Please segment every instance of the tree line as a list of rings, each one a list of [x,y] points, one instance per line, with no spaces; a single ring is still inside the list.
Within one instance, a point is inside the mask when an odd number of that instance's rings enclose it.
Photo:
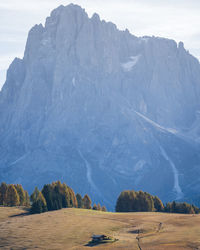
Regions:
[[[61,181],[57,181],[50,184],[45,184],[40,192],[37,187],[35,189],[33,193],[30,198],[32,204],[31,209],[31,213],[40,213],[48,211],[56,210],[64,208],[70,208],[74,207],[75,208],[92,209],[92,202],[90,198],[87,194],[83,197],[79,194],[75,194],[73,190],[68,186],[64,183],[59,182]],[[105,205],[101,208],[100,204],[98,204],[98,209],[95,210],[107,211],[106,210]],[[95,205],[94,203],[93,209],[95,209]]]
[[[187,202],[180,203],[174,201],[170,203],[169,201],[164,207],[164,205],[160,199],[156,196],[154,196],[146,192],[141,191],[127,190],[129,191],[125,191],[121,192],[117,200],[115,208],[116,212],[159,212],[176,213],[191,214],[195,214],[200,213],[200,209],[197,207],[193,205],[186,203]]]
[[[0,186],[0,205],[7,206],[30,206],[30,203],[29,196],[27,191],[23,189],[22,185],[18,184],[14,185],[15,184],[7,184],[3,182]]]
[[[68,186],[64,183],[59,182],[61,181],[57,181],[50,184],[45,184],[40,192],[37,186],[29,199],[29,195],[27,191],[23,189],[22,185],[18,184],[11,184],[1,183],[0,188],[0,205],[5,206],[23,206],[30,207],[30,213],[40,213],[48,211],[56,210],[64,208],[76,208],[91,209],[99,211],[107,211],[105,206],[101,206],[100,204],[94,204],[92,207],[92,202],[88,194],[85,194],[83,198],[79,193],[75,194],[73,190]],[[175,213],[192,214],[196,214],[200,213],[200,209],[193,205],[189,204],[185,202],[182,203],[173,201],[174,202],[169,202],[164,205],[160,199],[156,196],[154,196],[146,192],[140,191],[129,190],[121,192],[117,200],[115,208],[116,212],[160,212]]]
[[[64,208],[72,208],[72,207],[76,208],[91,209],[101,211],[106,211],[106,207],[99,204],[98,205],[94,204],[92,208],[92,202],[90,198],[87,194],[83,197],[79,194],[75,194],[72,188],[71,188],[64,183],[59,182],[61,181],[57,181],[50,184],[45,184],[41,191],[36,187],[33,192],[29,198],[28,192],[23,189],[22,185],[16,184],[17,185],[11,184],[1,183],[0,190],[0,205],[7,206],[23,206],[30,207],[30,212],[33,213],[43,213],[43,212],[56,210]]]
[[[80,194],[78,194],[80,193],[76,194],[77,204],[78,204],[78,208],[93,209],[93,210],[102,211],[106,212],[107,210],[105,206],[104,206],[100,207],[102,206],[98,203],[96,206],[95,202],[92,208],[92,202],[90,198],[87,194],[82,198]]]

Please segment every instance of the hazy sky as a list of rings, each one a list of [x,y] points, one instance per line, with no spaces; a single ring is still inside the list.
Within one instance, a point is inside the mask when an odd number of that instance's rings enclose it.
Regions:
[[[40,23],[44,23],[46,17],[50,14],[51,10],[62,4],[67,5],[72,2],[80,5],[85,8],[90,17],[95,11],[100,15],[101,19],[114,22],[121,29],[128,28],[130,32],[137,36],[150,35],[160,36],[174,39],[178,42],[183,41],[186,48],[194,55],[200,59],[200,0],[73,0],[70,1],[66,0],[0,0],[0,88],[5,81],[6,71],[12,61],[16,57],[22,57],[23,55],[28,32],[33,25]]]

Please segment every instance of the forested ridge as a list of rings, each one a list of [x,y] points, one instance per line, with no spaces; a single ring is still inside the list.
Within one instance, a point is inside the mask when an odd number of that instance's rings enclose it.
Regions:
[[[1,183],[0,188],[0,206],[24,206],[30,209],[30,213],[40,213],[49,211],[58,210],[64,208],[76,208],[91,209],[99,211],[107,211],[106,207],[99,204],[92,204],[91,199],[87,193],[83,197],[78,192],[76,195],[72,188],[71,188],[65,183],[61,183],[59,180],[50,184],[45,184],[40,191],[36,186],[30,197],[27,191],[23,189],[22,185],[18,184],[11,184]],[[200,208],[185,202],[177,202],[175,201],[164,204],[158,197],[142,191],[127,190],[120,193],[116,203],[116,207],[115,208],[116,212],[160,212],[175,213],[192,214],[196,214],[200,213]]]
[[[120,193],[119,197],[118,197],[115,210],[117,211],[115,212],[159,212],[176,213],[191,214],[200,213],[200,209],[197,207],[193,205],[189,204],[185,202],[177,202],[175,201],[166,203],[164,206],[163,202],[156,196],[154,196],[146,192],[140,191],[128,190]]]
[[[30,208],[30,213],[40,213],[49,211],[58,210],[64,208],[72,208],[72,207],[76,208],[91,209],[101,211],[107,211],[106,207],[99,204],[98,205],[94,204],[92,207],[92,202],[88,194],[85,194],[83,198],[78,192],[76,195],[72,188],[66,185],[66,183],[61,183],[59,180],[50,184],[45,184],[41,191],[36,187],[30,197],[29,196],[27,191],[23,189],[22,185],[16,184],[17,185],[11,184],[1,183],[0,190],[0,205],[5,206],[24,206]]]

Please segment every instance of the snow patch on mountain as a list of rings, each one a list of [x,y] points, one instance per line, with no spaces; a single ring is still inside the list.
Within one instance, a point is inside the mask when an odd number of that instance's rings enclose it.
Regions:
[[[179,181],[179,173],[175,165],[168,155],[167,154],[163,147],[161,145],[160,148],[161,153],[163,156],[170,164],[171,165],[174,176],[174,190],[177,194],[177,200],[181,199],[185,196],[184,195],[180,186]]]
[[[89,163],[80,150],[78,150],[78,152],[80,156],[84,162],[86,167],[86,174],[88,182],[91,186],[91,187],[93,190],[95,192],[101,196],[101,194],[97,187],[96,186],[92,178],[92,174],[91,167]]]
[[[11,163],[10,163],[9,167],[10,166],[14,165],[21,161],[25,159],[29,153],[27,153],[23,155]]]
[[[144,160],[139,160],[135,165],[133,169],[134,171],[138,171],[143,169],[143,168],[146,163],[146,161]]]
[[[75,88],[76,85],[76,78],[74,76],[72,79],[72,83]]]
[[[121,64],[122,67],[125,72],[130,72],[133,68],[138,62],[141,56],[142,55],[138,55],[136,56],[131,56],[129,61]]]
[[[155,127],[162,131],[167,132],[174,134],[178,134],[178,131],[176,129],[170,128],[166,128],[160,125],[152,120],[148,118],[142,114],[136,111],[134,111],[136,114],[142,118]]]
[[[41,42],[42,45],[45,46],[49,45],[51,42],[51,40],[49,39],[43,39]]]

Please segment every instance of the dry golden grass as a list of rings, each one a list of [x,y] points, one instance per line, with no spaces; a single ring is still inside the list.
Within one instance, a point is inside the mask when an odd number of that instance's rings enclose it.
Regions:
[[[0,223],[6,220],[10,217],[20,215],[27,212],[24,208],[20,207],[4,207],[0,206]]]
[[[107,234],[118,239],[115,243],[96,246],[92,249],[139,249],[139,245],[142,250],[189,249],[200,249],[200,215],[184,215],[156,213],[108,213],[78,209],[64,209],[57,211],[50,212],[37,215],[23,215],[24,211],[18,208],[6,208],[0,207],[0,249],[12,249],[16,250],[21,249],[91,249],[86,246],[92,234]]]

